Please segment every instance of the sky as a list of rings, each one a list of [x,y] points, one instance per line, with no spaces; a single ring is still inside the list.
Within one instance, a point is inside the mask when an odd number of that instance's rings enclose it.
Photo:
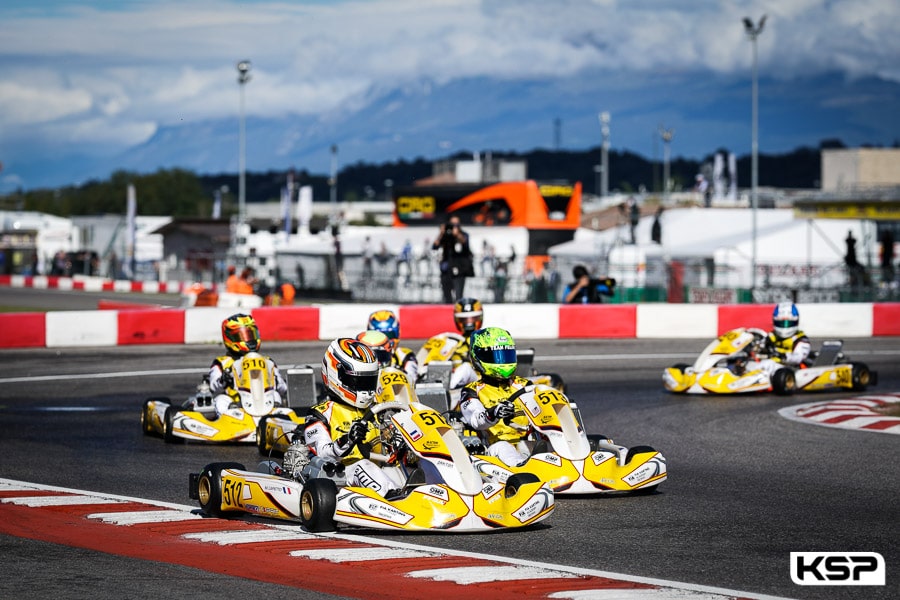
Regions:
[[[443,157],[454,152],[527,151],[537,148],[583,150],[601,145],[600,112],[610,112],[610,148],[661,159],[660,130],[672,131],[671,156],[701,159],[723,148],[740,156],[750,153],[753,47],[741,19],[767,20],[756,41],[759,79],[759,152],[780,153],[838,138],[848,145],[893,145],[900,140],[900,2],[881,0],[413,0],[330,1],[126,0],[5,0],[0,7],[0,192],[77,184],[123,169],[145,172],[178,167],[205,173],[238,172],[240,115],[246,120],[246,169],[260,171],[296,168],[326,174],[333,165]],[[250,81],[238,85],[236,63],[251,61]]]

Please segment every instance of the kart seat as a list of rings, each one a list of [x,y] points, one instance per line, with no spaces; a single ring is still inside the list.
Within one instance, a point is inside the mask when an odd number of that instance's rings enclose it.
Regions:
[[[838,340],[824,341],[821,349],[815,359],[813,367],[828,366],[835,364],[841,352],[843,342]]]

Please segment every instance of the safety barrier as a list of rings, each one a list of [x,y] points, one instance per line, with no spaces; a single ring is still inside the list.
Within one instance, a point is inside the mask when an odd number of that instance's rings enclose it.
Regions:
[[[506,328],[518,339],[549,339],[712,338],[737,326],[771,329],[772,304],[710,305],[682,304],[553,305],[549,304],[486,304],[484,324]],[[221,322],[236,309],[222,307],[195,307],[140,310],[57,311],[42,313],[0,313],[0,348],[92,346],[96,347],[141,344],[200,344],[221,342]],[[327,340],[342,336],[355,336],[363,329],[371,312],[382,309],[396,310],[401,323],[401,336],[405,339],[424,339],[443,331],[454,331],[451,305],[402,305],[382,304],[329,304],[302,306],[261,307],[250,309],[265,341],[304,341]],[[900,336],[900,303],[836,303],[832,304],[798,304],[803,330],[813,338],[842,337]]]

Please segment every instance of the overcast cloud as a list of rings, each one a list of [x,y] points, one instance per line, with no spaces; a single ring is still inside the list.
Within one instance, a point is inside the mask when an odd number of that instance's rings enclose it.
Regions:
[[[407,86],[440,85],[475,78],[504,81],[573,80],[603,75],[625,95],[658,78],[721,78],[727,81],[748,79],[752,56],[740,19],[768,15],[758,46],[760,75],[780,82],[838,73],[851,81],[871,77],[900,84],[900,3],[881,0],[758,0],[746,3],[717,0],[508,0],[387,0],[331,2],[93,1],[13,0],[0,4],[0,161],[11,167],[20,153],[109,155],[148,141],[162,128],[237,117],[236,61],[252,59],[251,101],[246,102],[247,117],[273,118],[295,115],[327,120],[354,113],[379,96]],[[850,95],[827,99],[836,108],[863,101]],[[896,120],[884,139],[871,142],[890,143],[898,134]],[[896,108],[897,97],[883,99]]]

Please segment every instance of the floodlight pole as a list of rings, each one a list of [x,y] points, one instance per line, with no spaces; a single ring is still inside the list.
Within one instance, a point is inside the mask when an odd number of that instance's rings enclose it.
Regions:
[[[609,186],[609,170],[608,157],[610,129],[610,113],[606,111],[599,113],[599,117],[601,128],[602,137],[601,156],[601,178],[600,195],[602,199],[608,196]]]
[[[663,205],[668,207],[669,203],[670,184],[669,182],[670,178],[671,142],[674,136],[674,128],[665,129],[661,124],[659,127],[659,133],[664,145],[663,162]]]
[[[241,235],[243,231],[243,226],[246,219],[246,185],[245,180],[246,158],[245,106],[245,85],[251,78],[250,72],[251,64],[249,60],[244,60],[237,63],[239,90],[240,94],[239,127],[239,169],[238,220],[238,235]]]
[[[757,223],[758,201],[758,61],[757,38],[762,31],[766,20],[765,14],[756,25],[747,16],[743,20],[745,30],[752,44],[752,133],[751,156],[751,196],[752,230],[751,286],[751,296],[756,288],[757,272]]]

